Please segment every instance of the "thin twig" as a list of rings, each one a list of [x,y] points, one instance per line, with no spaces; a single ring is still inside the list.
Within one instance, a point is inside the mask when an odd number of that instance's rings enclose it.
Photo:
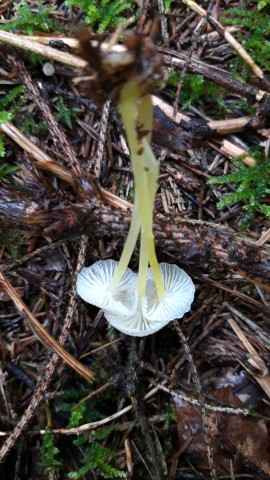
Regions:
[[[57,62],[72,66],[79,69],[84,69],[88,65],[86,61],[75,55],[52,48],[46,45],[51,41],[54,40],[60,41],[62,40],[73,47],[78,47],[78,42],[76,39],[72,39],[57,37],[31,37],[31,39],[25,36],[3,31],[0,31],[0,42],[35,53],[51,60],[57,61]],[[124,45],[114,45],[111,50],[124,56],[125,56],[125,65],[131,64],[134,60],[134,55],[132,52],[128,52]],[[108,47],[108,43],[101,43],[101,49],[105,51]],[[98,45],[97,41],[93,41],[92,43],[93,47]]]
[[[86,432],[90,430],[95,429],[112,421],[119,418],[133,409],[135,405],[128,405],[128,406],[113,414],[101,420],[84,424],[80,426],[75,428],[63,429],[53,429],[52,431],[53,433],[71,435],[78,435]],[[145,395],[144,400],[147,400],[153,396],[157,393],[158,389],[157,386],[151,390]],[[40,430],[38,433],[42,435],[46,434],[46,430]]]
[[[211,437],[211,433],[206,410],[204,396],[196,366],[193,360],[190,349],[185,336],[182,331],[177,321],[174,321],[174,326],[178,334],[183,345],[185,351],[186,357],[190,365],[192,372],[192,378],[197,392],[199,404],[201,409],[202,415],[202,424],[205,437],[207,453],[209,467],[212,480],[217,480],[217,474],[216,469],[214,463],[213,451]]]
[[[82,169],[80,164],[74,151],[63,130],[59,127],[59,123],[52,111],[47,100],[46,102],[44,98],[45,93],[43,89],[43,97],[41,93],[42,84],[40,82],[40,89],[33,81],[22,61],[15,60],[12,56],[9,56],[9,61],[15,68],[31,95],[35,103],[44,117],[49,126],[52,138],[58,150],[60,149],[61,155],[72,171],[73,175],[77,176],[80,178],[82,174]]]
[[[205,125],[215,132],[219,134],[231,133],[233,132],[239,131],[246,126],[251,119],[251,117],[242,117],[242,119],[231,119],[227,121],[227,126],[224,121],[208,121]],[[224,139],[219,147],[219,151],[224,155],[231,159],[237,157],[241,157],[241,161],[248,166],[252,167],[256,165],[256,160],[252,157],[243,149],[237,146],[228,140]],[[159,107],[168,118],[172,119],[181,126],[181,120],[188,123],[192,121],[190,117],[185,114],[178,112],[174,118],[174,111],[173,107],[168,104],[161,99],[155,96],[152,97],[154,106]],[[216,145],[212,144],[210,145],[214,148],[217,149]],[[179,136],[181,133],[179,128],[179,130]]]
[[[21,434],[25,429],[31,420],[38,406],[44,397],[44,395],[52,378],[54,372],[59,359],[59,355],[54,353],[49,362],[45,367],[40,377],[36,390],[28,407],[24,414],[18,422],[15,428],[3,445],[0,451],[0,462],[2,462],[4,458],[9,452]],[[65,318],[59,339],[59,344],[63,346],[68,337],[77,306],[77,293],[74,285],[71,291],[70,298]],[[80,248],[77,263],[76,272],[80,271],[84,264],[87,242],[87,237],[82,236],[80,244]]]
[[[87,62],[75,55],[52,48],[38,42],[34,40],[30,40],[24,36],[4,31],[0,31],[0,42],[35,53],[52,60],[72,66],[78,68],[82,69],[87,66]]]
[[[12,263],[7,265],[3,265],[2,270],[4,271],[8,270],[9,271],[15,267],[22,265],[22,264],[27,262],[33,258],[42,254],[50,250],[58,247],[63,244],[66,240],[59,240],[59,241],[49,244],[37,249],[34,251],[21,257],[17,260]]]
[[[243,83],[235,79],[226,71],[213,65],[205,63],[194,56],[188,65],[187,70],[189,73],[202,75],[203,77],[216,83],[239,95],[247,98],[251,100],[260,102],[263,99],[269,97],[269,94],[265,91],[247,83]],[[182,70],[186,64],[187,55],[179,52],[173,51],[163,47],[159,47],[158,51],[162,53],[164,66],[178,70]]]
[[[95,176],[97,179],[100,177],[101,169],[101,164],[103,157],[104,153],[106,136],[108,127],[108,124],[110,111],[111,99],[107,100],[103,106],[102,111],[100,122],[100,126],[99,139],[96,151],[94,168]]]
[[[192,44],[189,53],[182,71],[180,77],[179,82],[177,88],[173,110],[174,108],[174,117],[176,117],[178,106],[178,102],[181,90],[183,85],[184,79],[185,76],[188,69],[189,64],[191,61],[192,55],[197,45],[199,38],[200,34],[205,26],[206,21],[203,17],[201,20],[194,31],[192,35]],[[211,11],[213,6],[214,0],[211,0],[208,6],[208,11]]]
[[[270,400],[270,377],[269,372],[267,366],[253,346],[248,339],[235,320],[229,317],[228,322],[230,326],[237,336],[241,341],[244,347],[250,355],[247,361],[247,365],[244,365],[245,369],[250,373],[260,386]]]
[[[217,30],[220,35],[227,40],[227,41],[231,46],[243,59],[249,66],[255,75],[259,78],[269,87],[269,84],[265,77],[264,73],[242,46],[220,23],[205,10],[195,2],[192,0],[182,0],[182,2],[190,8],[201,16],[205,18],[210,25]]]
[[[30,155],[30,158],[36,160],[35,166],[42,171],[47,171],[69,184],[74,188],[75,188],[74,176],[69,169],[61,165],[54,159],[42,150],[30,140],[16,127],[10,122],[0,124],[0,130],[7,135]],[[113,206],[125,210],[131,210],[132,206],[130,203],[100,186],[100,191],[103,197]]]
[[[244,408],[240,408],[224,407],[215,405],[207,404],[205,402],[204,406],[207,410],[219,413],[224,413],[236,415],[252,416],[252,414],[250,410]],[[197,399],[193,399],[183,394],[176,391],[171,390],[163,385],[158,383],[157,387],[163,391],[169,394],[173,397],[177,398],[181,400],[197,406],[201,406],[199,400]]]
[[[16,307],[22,316],[26,321],[28,325],[39,340],[44,346],[53,352],[56,353],[78,373],[89,382],[93,382],[94,373],[86,367],[77,360],[64,349],[46,330],[39,322],[33,313],[31,312],[17,293],[15,288],[13,287],[5,276],[0,269],[0,282],[3,288],[8,294],[13,301]]]

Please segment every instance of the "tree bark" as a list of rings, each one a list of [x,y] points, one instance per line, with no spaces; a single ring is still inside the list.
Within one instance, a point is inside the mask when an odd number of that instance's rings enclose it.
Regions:
[[[213,223],[196,220],[186,220],[181,217],[170,217],[157,213],[155,217],[155,225],[154,229],[158,254],[162,257],[167,254],[174,257],[177,261],[196,266],[199,272],[208,266],[224,267],[243,271],[251,277],[266,277],[270,269],[270,250],[269,246],[260,247],[256,246],[255,242],[243,236],[235,234],[232,229]],[[89,241],[94,245],[98,239],[105,238],[124,242],[129,228],[131,213],[112,208],[105,203],[103,198],[95,197],[95,202],[82,204],[70,203],[63,206],[58,205],[45,208],[43,204],[36,202],[28,197],[19,195],[15,190],[9,191],[9,198],[2,190],[1,197],[5,199],[0,207],[0,220],[9,227],[21,229],[30,233],[35,236],[50,236],[53,240],[73,238],[86,233],[89,237]],[[266,280],[266,284],[270,284],[270,280]]]

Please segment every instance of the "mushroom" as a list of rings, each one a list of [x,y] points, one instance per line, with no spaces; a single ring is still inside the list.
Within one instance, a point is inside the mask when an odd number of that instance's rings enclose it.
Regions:
[[[131,224],[119,263],[112,260],[98,262],[87,269],[83,269],[78,278],[78,293],[85,300],[103,309],[106,319],[116,328],[126,334],[136,336],[144,336],[157,331],[176,318],[180,318],[188,311],[193,300],[195,287],[189,276],[177,266],[164,263],[159,264],[156,256],[153,229],[153,219],[154,203],[159,171],[159,165],[151,148],[151,139],[153,112],[152,101],[150,92],[160,72],[160,58],[156,51],[151,39],[136,33],[132,35],[126,34],[126,43],[128,48],[134,51],[135,62],[125,77],[121,77],[123,82],[119,87],[118,105],[126,131],[129,146],[135,181],[135,198]],[[140,233],[140,249],[138,275],[127,268],[135,246]],[[104,52],[100,59],[106,71],[105,59],[109,52]]]
[[[90,267],[84,269],[79,273],[77,281],[77,289],[80,296],[86,301],[103,309],[107,321],[118,330],[128,335],[140,337],[155,333],[176,318],[181,318],[189,310],[194,297],[195,287],[190,277],[176,265],[164,263],[159,264],[164,284],[164,297],[159,298],[152,270],[148,269],[145,294],[140,302],[137,287],[138,276],[128,268],[115,289],[111,290],[110,281],[119,263],[112,260],[106,260],[97,262]]]

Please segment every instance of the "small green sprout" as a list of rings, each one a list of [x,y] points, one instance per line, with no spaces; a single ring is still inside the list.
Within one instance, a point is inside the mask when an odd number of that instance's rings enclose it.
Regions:
[[[57,117],[59,120],[63,119],[71,130],[72,128],[72,121],[71,117],[73,116],[73,117],[82,113],[82,110],[79,108],[67,108],[65,105],[62,97],[60,97],[57,102],[56,105],[58,110]]]

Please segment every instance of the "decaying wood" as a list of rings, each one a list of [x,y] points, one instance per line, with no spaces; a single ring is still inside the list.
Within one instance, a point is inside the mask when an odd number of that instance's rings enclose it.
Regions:
[[[216,83],[217,84],[226,88],[230,91],[250,100],[259,102],[270,97],[267,92],[249,84],[241,82],[235,79],[227,72],[216,67],[192,58],[190,63],[188,64],[187,71],[194,74],[201,75],[205,78]],[[173,55],[169,49],[163,47],[159,49],[162,54],[163,52],[163,62],[166,67],[181,70],[185,67],[187,56],[184,54],[173,51]]]
[[[242,117],[242,119],[218,121],[205,121],[199,122],[195,121],[185,114],[181,113],[177,113],[175,120],[173,122],[173,107],[154,95],[153,102],[155,107],[154,130],[153,138],[159,142],[164,140],[163,146],[179,153],[183,153],[183,148],[189,137],[189,143],[196,147],[196,139],[203,139],[207,141],[211,140],[211,146],[219,151],[226,156],[231,159],[237,156],[241,156],[243,163],[251,167],[256,165],[256,160],[248,154],[244,149],[237,146],[229,140],[223,139],[220,145],[213,145],[213,139],[220,143],[218,135],[241,131],[246,128],[258,125],[257,121],[257,117]]]
[[[236,234],[233,230],[213,223],[196,220],[184,220],[180,217],[165,217],[158,213],[155,217],[155,234],[157,247],[182,262],[195,265],[198,269],[203,268],[210,264],[241,270],[252,277],[263,277],[270,271],[270,251],[268,247],[261,248],[256,246],[256,242]],[[107,237],[109,232],[111,237],[123,242],[128,232],[130,221],[130,213],[114,209],[105,204],[102,197],[94,203],[88,202],[84,204],[72,203],[63,206],[57,205],[46,209],[38,201],[34,202],[26,192],[24,197],[20,194],[20,202],[18,202],[18,193],[12,189],[2,188],[0,194],[3,200],[0,210],[0,220],[6,225],[23,229],[34,235],[41,235],[57,239],[76,237],[83,234],[87,234],[93,244],[99,239]],[[47,199],[42,197],[45,204]]]

